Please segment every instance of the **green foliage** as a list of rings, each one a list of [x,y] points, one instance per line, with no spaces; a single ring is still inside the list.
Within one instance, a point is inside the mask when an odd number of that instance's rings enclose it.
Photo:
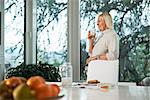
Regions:
[[[53,4],[55,3],[55,0],[47,0],[47,1],[49,8],[53,8]]]
[[[57,2],[57,0],[47,0],[41,1],[43,0],[37,0],[37,26],[38,24],[37,29],[37,33],[41,32],[52,22],[57,21],[57,22],[59,21],[58,16],[58,15],[64,11],[66,8],[67,10],[67,3],[62,2],[64,1],[60,2]],[[48,17],[48,21],[47,19]]]
[[[92,2],[91,0],[85,1],[86,0],[81,0],[81,13],[82,11],[81,20],[87,19],[88,23],[87,30],[88,28],[89,27],[94,27],[93,20],[94,22],[95,16],[94,14],[98,14],[100,12],[107,11],[114,15],[114,28],[119,35],[120,37],[120,54],[119,61],[120,59],[119,72],[120,70],[119,77],[119,81],[131,81],[133,82],[138,81],[144,78],[145,77],[150,76],[150,44],[150,24],[146,22],[148,22],[149,15],[150,13],[149,12],[145,13],[144,11],[150,7],[150,2],[149,0],[145,1],[141,0],[119,0],[121,1],[115,0],[108,0],[104,2],[99,0],[100,1],[96,0]],[[112,11],[118,13],[113,14]],[[90,7],[94,5],[97,7]],[[93,26],[89,26],[91,25],[93,25]]]
[[[86,80],[87,77],[86,72],[85,65],[86,67],[86,60],[88,57],[88,52],[86,50],[86,41],[82,40],[80,42],[80,77],[81,75],[80,79],[82,80]]]
[[[5,77],[6,78],[8,78],[12,76],[16,76],[23,77],[28,79],[29,77],[38,75],[43,77],[43,79],[44,77],[46,81],[52,82],[56,82],[61,81],[61,78],[59,72],[59,68],[49,64],[44,64],[38,63],[40,64],[35,65],[37,64],[31,64],[27,65],[23,64],[20,65],[15,68],[11,68],[6,72]]]

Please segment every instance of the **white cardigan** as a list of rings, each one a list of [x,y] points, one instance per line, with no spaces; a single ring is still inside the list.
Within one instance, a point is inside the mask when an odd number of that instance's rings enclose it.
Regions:
[[[114,30],[110,29],[108,29],[102,32],[103,34],[103,35],[97,42],[94,46],[94,47],[92,51],[92,56],[95,56],[106,53],[106,55],[108,59],[109,60],[113,60],[118,59],[119,55],[119,37]]]

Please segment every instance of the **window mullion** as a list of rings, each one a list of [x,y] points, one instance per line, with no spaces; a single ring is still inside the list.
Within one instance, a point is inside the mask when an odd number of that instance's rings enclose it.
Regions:
[[[79,35],[80,31],[80,26],[79,21],[80,21],[79,17],[80,19],[79,8],[79,0],[68,0],[68,29],[69,33],[68,42],[69,47],[68,45],[69,60],[72,64],[73,68],[73,81],[79,81],[80,77],[80,33]]]
[[[0,24],[1,24],[0,27],[1,28],[0,31],[1,31],[0,33],[1,37],[0,35],[1,40],[0,38],[1,43],[0,41],[1,45],[0,43],[0,80],[3,80],[4,70],[4,65],[5,67],[4,62],[4,0],[1,0],[0,3],[0,13],[1,11],[0,19],[1,17],[0,21],[1,19]]]
[[[35,13],[36,15],[36,11],[35,8],[36,10],[35,4],[36,6],[36,0],[26,0],[26,24],[25,39],[25,56],[26,56],[25,58],[26,64],[35,64],[36,62],[36,25],[35,27],[36,23],[36,18]]]

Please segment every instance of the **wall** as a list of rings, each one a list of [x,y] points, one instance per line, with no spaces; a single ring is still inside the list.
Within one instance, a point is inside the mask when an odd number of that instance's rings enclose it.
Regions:
[[[1,31],[1,35],[0,33],[1,37],[0,35],[1,40],[0,49],[0,81],[3,80],[3,75],[4,71],[3,73],[4,69],[4,15],[3,17],[4,13],[4,8],[3,3],[4,5],[4,0],[0,0],[0,5],[1,19],[1,27],[0,25]]]

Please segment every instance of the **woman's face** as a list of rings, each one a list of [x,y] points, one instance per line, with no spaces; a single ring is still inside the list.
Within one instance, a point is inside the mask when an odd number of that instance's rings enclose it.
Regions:
[[[104,18],[101,16],[99,18],[98,16],[97,25],[100,30],[100,31],[104,31],[106,28],[106,26]]]

